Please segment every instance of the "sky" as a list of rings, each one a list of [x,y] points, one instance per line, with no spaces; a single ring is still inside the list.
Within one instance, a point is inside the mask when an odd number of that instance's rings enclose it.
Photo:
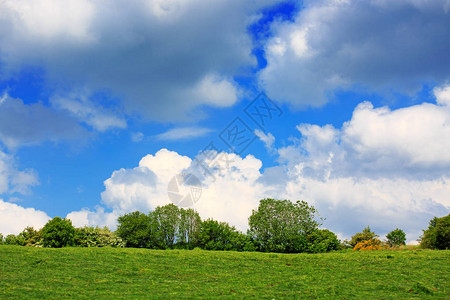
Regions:
[[[381,236],[396,228],[404,229],[409,243],[414,243],[434,216],[442,217],[450,213],[450,1],[321,0],[317,1],[163,0],[112,1],[96,0],[1,0],[0,5],[0,231],[3,235],[20,233],[26,226],[40,228],[51,218],[58,216],[70,218],[75,226],[108,226],[115,230],[117,217],[136,210],[147,212],[160,205],[172,203],[195,208],[203,219],[210,218],[227,222],[245,232],[249,216],[263,198],[303,200],[316,207],[323,220],[323,225],[344,240],[368,225]],[[190,184],[198,188],[194,196]]]

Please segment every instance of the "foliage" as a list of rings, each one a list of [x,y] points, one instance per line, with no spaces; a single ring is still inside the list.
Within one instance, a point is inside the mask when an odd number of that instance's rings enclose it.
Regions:
[[[180,209],[172,203],[164,206],[159,206],[150,214],[152,218],[153,229],[155,233],[156,239],[156,244],[158,248],[162,249],[173,248],[177,240],[177,233],[179,233],[180,221]]]
[[[400,229],[396,228],[397,229],[393,230],[386,235],[387,240],[387,244],[392,247],[395,246],[406,245],[406,235],[404,231]]]
[[[446,216],[441,218],[434,217],[432,220],[430,220],[428,229],[423,231],[423,235],[420,239],[420,244],[422,248],[439,249],[441,250],[446,249],[450,249],[450,214]]]
[[[152,239],[152,235],[150,223],[151,218],[147,215],[138,211],[136,211],[131,213],[123,215],[118,218],[118,222],[119,224],[116,231],[117,235],[122,239],[126,247],[135,247],[140,248],[145,247],[149,247],[150,241]]]
[[[294,203],[288,200],[261,199],[258,209],[252,211],[252,214],[249,219],[249,235],[254,239],[257,246],[260,251],[293,253],[306,251],[308,242],[307,235],[312,233],[320,225],[315,219],[316,210],[313,206],[309,206],[305,201],[298,201]]]
[[[0,244],[3,244],[4,242],[4,238],[2,234],[0,232]]]
[[[17,237],[17,236],[13,234],[10,234],[6,236],[4,242],[5,245],[20,245],[21,243],[21,242]]]
[[[315,253],[328,252],[334,250],[338,250],[340,247],[340,241],[334,233],[327,229],[318,229],[309,234],[308,234],[307,238],[308,242],[306,251],[310,253]]]
[[[56,217],[49,221],[48,221],[42,229],[42,242],[44,247],[52,247],[57,248],[69,246],[74,246],[75,229],[72,224],[71,220],[63,218]]]
[[[363,231],[352,236],[350,241],[346,242],[353,248],[359,243],[371,240],[376,237],[376,234],[372,231],[371,230],[369,226],[367,226]]]
[[[383,243],[381,240],[379,240],[377,235],[375,236],[369,240],[358,242],[353,249],[353,251],[359,251],[357,250],[365,251],[376,250],[380,250],[389,248],[389,246],[384,244]]]
[[[195,247],[201,222],[200,216],[194,210],[179,208],[172,203],[167,205],[158,207],[147,215],[137,211],[132,213],[121,216],[118,220],[119,225],[116,231],[119,237],[123,239],[127,247],[142,247],[160,249],[167,249],[180,248],[191,249]]]
[[[189,250],[178,250],[164,251],[128,248],[94,247],[90,248],[68,247],[57,251],[47,248],[4,246],[0,246],[0,299],[64,299],[69,298],[92,299],[143,299],[147,298],[162,299],[221,299],[225,298],[248,299],[393,299],[448,299],[450,288],[448,277],[450,270],[450,251],[417,250],[391,251],[355,251],[320,254],[283,254],[250,252]]]
[[[24,246],[40,246],[42,243],[41,233],[40,231],[36,231],[33,227],[28,226],[17,236],[18,242],[19,240],[19,245]]]
[[[96,227],[90,227],[86,226],[84,227],[75,229],[75,245],[81,247],[103,247],[107,246],[114,247],[124,247],[125,244],[120,237],[118,237],[115,233],[111,231],[106,227],[102,228]]]
[[[201,219],[198,213],[191,209],[180,209],[179,217],[180,217],[178,233],[177,237],[178,237],[177,247],[180,248],[193,249],[197,242],[201,224]]]
[[[250,238],[246,235],[236,230],[234,226],[230,226],[227,222],[219,222],[215,220],[209,219],[202,222],[200,228],[197,245],[202,248],[206,250],[223,250],[246,251],[254,251],[255,248]]]

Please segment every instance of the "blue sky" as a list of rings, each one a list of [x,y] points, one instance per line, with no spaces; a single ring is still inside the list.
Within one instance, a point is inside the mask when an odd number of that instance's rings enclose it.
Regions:
[[[53,216],[70,217],[76,226],[95,225],[114,227],[117,216],[137,209],[147,211],[170,202],[167,192],[168,181],[181,172],[191,171],[202,180],[202,196],[194,205],[203,218],[214,217],[245,230],[248,216],[261,198],[269,197],[305,200],[317,207],[326,226],[345,239],[369,224],[381,235],[397,227],[405,229],[409,243],[416,239],[432,217],[449,214],[450,205],[450,6],[447,1],[305,1],[198,1],[162,0],[127,2],[81,0],[62,4],[57,1],[5,1],[0,4],[0,211],[0,230],[3,234],[20,232],[27,225],[39,227]],[[214,159],[224,151],[231,162],[224,167],[211,169],[213,175],[203,178],[193,162],[197,156],[212,141],[217,148]],[[233,154],[223,139],[237,119],[245,124],[252,142],[246,149]],[[246,107],[255,108],[257,95],[265,95],[267,103],[278,109],[262,129],[246,113]]]

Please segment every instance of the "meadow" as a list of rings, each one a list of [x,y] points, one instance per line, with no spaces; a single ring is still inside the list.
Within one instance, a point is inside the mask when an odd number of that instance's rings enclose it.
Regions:
[[[374,299],[422,299],[427,298],[450,299],[450,250],[425,250],[419,249],[395,251],[346,251],[318,254],[283,254],[248,252],[189,250],[158,250],[123,248],[39,248],[2,245],[0,249],[0,299],[21,298],[59,299],[64,298],[94,298],[99,299],[126,298],[251,298],[278,299],[285,298]]]

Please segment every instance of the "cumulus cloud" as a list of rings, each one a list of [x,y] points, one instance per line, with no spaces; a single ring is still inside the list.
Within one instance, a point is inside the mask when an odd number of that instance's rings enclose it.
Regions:
[[[121,99],[127,112],[135,112],[157,120],[173,120],[198,118],[199,113],[192,114],[194,108],[205,105],[221,107],[230,106],[238,100],[239,92],[232,78],[245,66],[255,65],[256,61],[252,54],[252,42],[247,32],[247,27],[254,19],[260,9],[277,1],[273,0],[257,1],[235,1],[221,0],[212,2],[195,0],[185,1],[137,1],[132,4],[122,1],[69,1],[63,5],[57,0],[24,1],[7,0],[0,3],[0,59],[3,76],[10,76],[25,66],[37,66],[45,71],[47,82],[51,88],[69,85],[78,89],[109,90],[113,96]],[[76,109],[76,114],[89,115],[91,106]]]
[[[37,210],[33,208],[25,208],[13,203],[6,202],[0,199],[0,232],[5,236],[9,234],[17,234],[21,232],[25,227],[30,226],[36,229],[41,229],[50,218],[45,212]]]
[[[163,148],[154,155],[146,155],[135,169],[118,169],[105,183],[105,190],[102,194],[102,203],[113,211],[108,213],[84,210],[75,214],[81,221],[89,224],[111,216],[135,210],[147,211],[170,202],[167,192],[168,183],[174,176],[183,172],[190,172],[202,180],[202,196],[195,206],[202,218],[210,217],[231,223],[241,230],[247,229],[247,222],[252,210],[257,207],[260,199],[267,197],[296,200],[304,200],[317,207],[321,215],[326,218],[324,226],[336,232],[343,238],[347,238],[369,224],[379,234],[383,235],[397,227],[405,229],[409,243],[417,239],[432,217],[447,215],[450,210],[450,151],[449,119],[450,111],[446,105],[442,105],[443,96],[439,91],[446,91],[446,86],[435,90],[438,105],[427,103],[390,111],[387,107],[375,108],[365,101],[356,108],[351,119],[340,128],[327,125],[302,124],[298,126],[299,134],[295,143],[289,146],[277,149],[280,159],[280,165],[262,170],[262,161],[250,155],[244,158],[234,154],[218,153],[203,155],[194,160]],[[218,163],[222,154],[227,158]]]
[[[79,125],[76,121],[66,114],[58,112],[40,103],[25,104],[21,99],[15,99],[7,96],[3,96],[0,106],[0,141],[9,148],[15,148],[22,145],[36,144],[45,141],[51,141],[79,139],[86,136],[89,133]]]
[[[15,165],[14,157],[11,155],[5,153],[0,150],[0,194],[11,193],[18,193],[25,194],[29,193],[30,187],[37,185],[39,181],[38,177],[35,171],[31,169],[23,170],[18,170]]]
[[[448,66],[450,62],[449,52],[450,48],[450,23],[448,1],[418,1],[406,0],[393,2],[385,1],[346,1],[324,0],[322,1],[308,1],[292,23],[277,23],[273,25],[274,36],[267,41],[265,48],[267,67],[261,71],[259,77],[260,83],[272,98],[299,106],[319,106],[325,104],[335,89],[361,88],[380,93],[397,92],[411,94],[420,90],[423,83],[431,81],[443,84],[449,80]]]
[[[167,140],[171,141],[190,139],[195,138],[202,137],[206,135],[212,131],[211,129],[195,126],[193,127],[186,127],[174,128],[167,131],[156,136],[158,139],[163,140]]]

